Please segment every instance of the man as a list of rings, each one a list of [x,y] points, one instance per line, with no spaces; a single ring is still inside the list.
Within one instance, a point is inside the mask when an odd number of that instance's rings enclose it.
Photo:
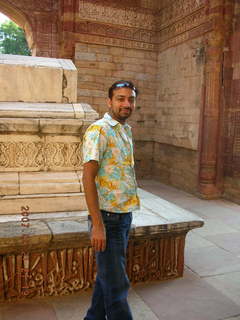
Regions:
[[[109,88],[108,97],[108,111],[103,118],[92,124],[85,133],[83,143],[83,182],[89,214],[89,219],[92,223],[91,236],[91,243],[96,252],[97,274],[91,305],[84,320],[133,320],[127,300],[129,282],[125,268],[125,258],[128,240],[128,236],[132,219],[132,211],[139,209],[139,201],[135,176],[131,127],[125,123],[134,110],[138,91],[130,81],[118,81]]]

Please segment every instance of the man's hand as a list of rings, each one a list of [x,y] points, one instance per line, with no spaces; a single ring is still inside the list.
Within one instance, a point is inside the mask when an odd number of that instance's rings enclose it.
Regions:
[[[105,227],[103,223],[102,223],[97,226],[93,226],[92,228],[91,237],[91,243],[93,247],[96,251],[104,251],[106,247],[106,236]]]
[[[92,160],[84,164],[83,171],[83,182],[88,210],[91,216],[92,222],[91,243],[93,247],[96,251],[104,251],[106,246],[106,235],[104,223],[103,224],[101,213],[99,207],[98,195],[95,180],[99,167],[97,161]]]

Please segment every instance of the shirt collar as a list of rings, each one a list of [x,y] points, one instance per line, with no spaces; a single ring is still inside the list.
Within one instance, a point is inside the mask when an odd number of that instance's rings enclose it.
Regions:
[[[109,113],[105,113],[103,117],[105,121],[106,120],[111,126],[115,126],[119,125],[124,127],[125,128],[132,128],[126,123],[123,125],[116,120],[111,117]]]

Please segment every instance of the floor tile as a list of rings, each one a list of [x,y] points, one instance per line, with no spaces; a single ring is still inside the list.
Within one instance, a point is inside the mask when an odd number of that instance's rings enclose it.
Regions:
[[[1,320],[41,320],[45,319],[50,320],[57,320],[56,314],[52,306],[46,302],[42,301],[30,300],[32,301],[27,301],[12,303],[7,303],[3,305],[0,306]]]
[[[204,280],[215,288],[219,291],[220,291],[229,298],[233,301],[240,306],[240,272],[235,272],[237,273],[230,273],[218,276],[210,277],[205,278]]]
[[[131,308],[133,316],[134,319],[139,320],[157,320],[159,319],[152,311],[143,300],[132,288],[129,292],[129,299],[128,297],[129,304]]]
[[[201,276],[208,276],[217,275],[225,273],[235,272],[240,271],[240,258],[235,256],[231,253],[227,252],[224,250],[215,246],[209,247],[185,250],[185,264],[192,270]]]
[[[214,244],[210,241],[209,241],[197,234],[192,231],[191,231],[189,232],[188,232],[186,237],[185,244],[185,250],[189,249],[190,248],[201,248],[205,247],[214,246]]]
[[[134,289],[156,315],[162,320],[217,320],[229,318],[239,314],[240,310],[240,306],[237,305],[227,297],[207,283],[202,280],[191,281],[186,279],[178,279],[178,280],[162,282],[162,283],[136,285]]]
[[[89,289],[78,294],[60,297],[55,297],[51,299],[51,302],[54,307],[55,311],[57,315],[57,320],[82,320],[85,315],[88,308],[90,304],[91,298],[92,290]]]
[[[211,235],[223,234],[230,233],[238,232],[238,230],[233,227],[228,226],[227,224],[217,219],[206,219],[204,223],[204,226],[201,228],[194,229],[194,233],[198,234],[203,237]]]
[[[227,251],[240,255],[240,232],[232,233],[230,233],[218,235],[211,235],[206,237],[206,239],[215,244],[219,247],[222,248]]]

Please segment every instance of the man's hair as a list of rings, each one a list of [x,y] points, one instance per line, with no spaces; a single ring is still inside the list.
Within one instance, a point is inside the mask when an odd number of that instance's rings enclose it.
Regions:
[[[131,81],[119,80],[121,81],[118,81],[112,84],[113,85],[109,88],[108,92],[108,96],[111,100],[113,96],[113,91],[120,88],[124,88],[125,87],[133,90],[136,94],[137,97],[138,93],[138,90]]]

